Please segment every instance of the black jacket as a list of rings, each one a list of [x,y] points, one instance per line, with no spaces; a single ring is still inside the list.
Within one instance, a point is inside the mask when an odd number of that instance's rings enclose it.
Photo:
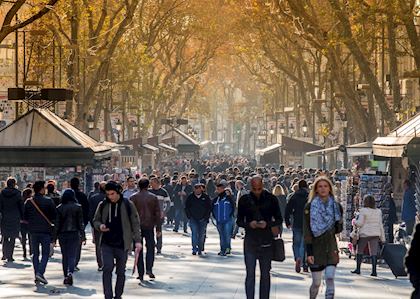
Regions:
[[[28,228],[30,233],[54,233],[51,227],[49,224],[37,210],[30,201],[26,200],[24,207],[24,218],[28,223]],[[56,219],[56,208],[53,200],[40,194],[35,194],[33,199],[38,206],[49,220],[54,223]]]
[[[78,232],[80,237],[84,242],[85,238],[83,219],[83,213],[81,205],[75,202],[71,201],[67,203],[61,204],[57,207],[56,228],[55,233],[56,231],[56,238],[63,234],[70,232]]]
[[[78,203],[82,206],[83,214],[83,220],[85,227],[89,222],[90,218],[89,216],[90,212],[89,207],[89,203],[86,195],[82,192],[78,190],[72,190],[75,192],[75,196],[77,200]]]
[[[20,221],[23,216],[23,207],[21,199],[21,192],[14,188],[4,188],[0,194],[0,204],[1,224],[1,231],[4,236],[18,237],[20,228]]]
[[[273,237],[270,227],[281,226],[283,221],[277,198],[265,189],[258,200],[252,192],[243,196],[239,199],[237,221],[238,226],[245,228],[246,233],[245,238],[245,250],[253,250],[264,245],[271,244]],[[263,220],[267,222],[267,227],[264,229],[252,229],[249,224],[253,221],[261,221]]]
[[[292,222],[290,217],[293,216],[293,228],[302,229],[303,225],[304,209],[307,202],[309,193],[306,189],[299,189],[292,195],[287,204],[285,214],[285,222],[287,226],[290,226]]]
[[[407,268],[407,272],[408,272],[410,276],[410,280],[415,288],[419,288],[420,286],[420,257],[419,253],[420,251],[420,224],[417,224],[413,237],[409,251],[405,261],[405,264]]]
[[[208,195],[204,193],[203,192],[200,198],[198,198],[194,193],[190,195],[189,195],[186,201],[185,206],[185,212],[188,219],[200,220],[204,220],[208,222],[211,214],[212,208],[212,202]]]
[[[177,208],[185,208],[185,202],[187,197],[192,193],[193,193],[193,189],[191,185],[189,184],[186,185],[184,190],[186,193],[187,194],[183,200],[180,195],[177,193],[182,191],[182,185],[178,183],[174,189],[174,206]]]
[[[89,220],[91,223],[92,226],[93,221],[97,208],[100,203],[106,199],[106,194],[102,191],[100,191],[100,192],[93,195],[94,196],[89,197]]]

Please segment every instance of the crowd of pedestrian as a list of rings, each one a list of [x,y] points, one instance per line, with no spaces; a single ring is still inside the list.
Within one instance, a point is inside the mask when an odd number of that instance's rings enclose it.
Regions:
[[[293,251],[296,273],[311,271],[312,281],[309,292],[311,298],[317,297],[323,276],[326,284],[326,298],[334,298],[334,283],[336,267],[339,262],[339,252],[336,235],[343,229],[343,209],[334,194],[334,173],[317,169],[274,167],[255,167],[254,162],[241,157],[235,158],[220,157],[212,160],[197,160],[167,165],[161,171],[155,170],[127,177],[125,181],[115,181],[109,180],[95,183],[95,189],[87,195],[80,188],[80,180],[74,177],[70,182],[71,188],[57,192],[54,181],[37,181],[21,192],[16,187],[16,179],[8,178],[6,188],[0,193],[0,205],[3,258],[8,263],[14,263],[15,239],[20,238],[23,248],[23,258],[27,258],[27,240],[32,258],[35,283],[48,284],[45,274],[48,262],[54,247],[59,245],[62,256],[64,284],[72,286],[86,239],[85,227],[91,226],[98,271],[102,271],[104,295],[106,299],[121,298],[124,289],[126,264],[130,251],[134,253],[138,277],[142,284],[146,275],[152,280],[156,279],[153,269],[156,254],[161,254],[164,249],[164,231],[171,229],[177,234],[181,228],[186,236],[191,232],[191,255],[206,256],[205,243],[209,224],[214,224],[219,235],[220,243],[219,256],[226,257],[232,254],[232,239],[242,238],[246,272],[245,287],[247,299],[255,298],[256,261],[260,266],[260,299],[268,299],[270,292],[270,274],[273,251],[273,241],[282,234],[283,224],[293,232]],[[363,250],[368,245],[372,262],[372,276],[376,276],[378,245],[385,241],[381,213],[368,195],[354,222],[358,230],[358,241],[355,273],[360,275]],[[411,249],[407,265],[413,284],[418,292],[418,260]],[[116,283],[112,288],[112,275],[115,267]],[[412,241],[417,247],[418,238]],[[411,217],[407,212],[403,217]]]

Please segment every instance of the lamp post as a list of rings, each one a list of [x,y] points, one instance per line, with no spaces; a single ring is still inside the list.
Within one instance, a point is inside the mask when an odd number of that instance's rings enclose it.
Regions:
[[[302,128],[304,135],[305,139],[307,137],[308,127],[306,120],[304,120]]]
[[[290,124],[289,129],[290,137],[293,138],[293,135],[295,131],[294,125],[292,124]]]
[[[89,130],[93,130],[94,129],[95,121],[95,120],[91,114],[90,114],[87,120]]]
[[[120,143],[120,136],[121,138],[120,133],[122,128],[122,124],[119,118],[116,123],[116,127],[118,139],[118,143]]]
[[[343,130],[343,142],[346,147],[348,144],[348,123],[347,118],[345,113],[344,116],[342,120]],[[343,168],[347,169],[348,165],[348,160],[347,147],[343,155]]]
[[[280,127],[280,134],[283,135],[285,134],[285,127],[283,123],[282,123]]]

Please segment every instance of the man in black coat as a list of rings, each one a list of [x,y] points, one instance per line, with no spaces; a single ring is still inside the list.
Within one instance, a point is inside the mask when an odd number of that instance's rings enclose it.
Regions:
[[[44,196],[46,192],[45,185],[45,181],[36,181],[33,186],[34,192],[33,201],[27,200],[24,207],[24,218],[28,223],[28,227],[31,235],[31,239],[33,258],[32,258],[35,275],[35,281],[45,284],[49,283],[44,276],[49,257],[50,249],[50,244],[52,244],[52,240],[53,228],[51,224],[54,224],[56,217],[56,208],[52,199]],[[39,259],[40,252],[39,251],[40,245],[42,249],[42,257],[40,262]],[[42,215],[38,210],[38,207],[42,211]]]
[[[7,187],[3,189],[0,195],[0,204],[1,224],[3,260],[7,260],[9,262],[14,262],[13,255],[15,243],[15,239],[19,236],[20,226],[20,222],[22,218],[23,214],[23,207],[21,199],[21,193],[16,187],[16,178],[9,178],[6,183]]]
[[[420,254],[419,256],[420,248],[420,224],[417,224],[413,237],[409,251],[405,261],[410,280],[415,290],[414,290],[412,294],[411,299],[420,299]]]
[[[286,225],[289,229],[292,228],[293,232],[293,249],[295,260],[295,269],[297,273],[300,273],[302,264],[305,272],[309,271],[306,263],[305,254],[305,250],[303,234],[303,226],[304,208],[307,202],[309,193],[308,192],[308,186],[306,180],[299,180],[298,185],[299,189],[292,195],[287,204],[285,214],[285,221]],[[293,216],[293,221],[291,220],[291,216]]]
[[[99,192],[89,197],[89,217],[93,235],[93,241],[95,244],[95,250],[97,263],[98,267],[98,271],[102,271],[103,265],[101,254],[101,249],[99,244],[100,242],[99,237],[100,239],[100,233],[94,229],[93,221],[97,208],[101,202],[103,202],[106,198],[106,192],[105,190],[106,182],[104,181],[99,184]]]
[[[208,195],[204,191],[205,185],[200,182],[194,185],[194,192],[188,196],[185,205],[185,211],[186,215],[189,220],[189,224],[192,232],[192,255],[197,255],[195,254],[201,255],[204,250],[204,246],[206,229],[211,214],[212,206],[212,202]]]
[[[71,188],[75,193],[76,199],[78,203],[82,206],[84,227],[86,227],[89,222],[90,218],[89,217],[90,210],[89,209],[89,202],[87,198],[86,194],[81,191],[80,190],[80,182],[79,178],[75,177],[70,180],[70,184]],[[79,270],[78,265],[79,262],[81,257],[82,243],[81,241],[79,248],[78,246],[78,250],[76,258],[76,263],[75,270],[77,271]]]

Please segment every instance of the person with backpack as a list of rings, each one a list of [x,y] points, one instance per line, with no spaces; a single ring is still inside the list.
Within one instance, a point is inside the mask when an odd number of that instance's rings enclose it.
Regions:
[[[103,264],[102,280],[105,299],[121,298],[124,290],[125,280],[125,273],[128,253],[131,248],[133,238],[135,242],[136,250],[140,251],[142,247],[141,243],[140,220],[136,208],[132,202],[123,198],[122,193],[122,187],[115,182],[111,181],[105,185],[106,199],[100,203],[94,217],[93,223],[96,230],[100,232],[99,241],[99,245],[101,249]],[[115,292],[113,292],[112,283],[112,273],[115,265],[117,278],[115,286]]]
[[[213,199],[212,208],[212,214],[216,221],[216,224],[220,239],[220,251],[217,255],[224,256],[231,253],[231,237],[233,229],[233,222],[235,210],[235,201],[232,196],[227,195],[226,190],[228,184],[226,180],[222,180],[216,185],[216,189],[218,196]]]
[[[23,214],[23,207],[21,199],[21,193],[16,187],[16,178],[8,178],[6,184],[6,188],[3,189],[0,194],[0,205],[1,225],[2,243],[3,259],[10,263],[14,261],[13,256],[16,238],[19,236],[20,224]]]
[[[35,274],[35,283],[39,283],[48,284],[48,281],[44,277],[49,257],[53,234],[55,225],[54,223],[56,219],[56,207],[52,199],[44,196],[46,195],[45,181],[36,181],[33,185],[34,194],[33,198],[28,198],[24,206],[24,219],[28,224],[30,235],[32,252],[33,254],[32,260]],[[41,245],[41,260],[39,260],[40,250],[39,251]]]
[[[154,230],[156,227],[156,234],[159,238],[161,234],[161,210],[157,196],[149,192],[148,189],[150,183],[147,178],[143,178],[138,181],[139,192],[133,195],[130,199],[134,204],[140,217],[142,241],[144,237],[146,244],[146,268],[144,264],[143,250],[140,251],[137,268],[138,267],[139,280],[143,283],[143,279],[145,272],[151,280],[155,280],[155,275],[153,273],[153,267],[155,255],[155,239]]]
[[[64,277],[64,285],[73,285],[73,273],[75,269],[77,249],[79,244],[86,240],[83,221],[83,213],[81,205],[77,203],[74,191],[70,189],[64,191],[57,209],[56,227],[55,234],[56,232],[55,243],[58,238],[62,255],[62,262]]]
[[[335,288],[334,284],[336,267],[339,262],[339,254],[336,235],[342,231],[343,225],[343,210],[340,204],[335,200],[332,183],[326,176],[316,178],[309,196],[309,200],[305,207],[304,214],[303,229],[307,255],[307,261],[311,271],[312,277],[312,284],[309,291],[310,299],[316,299],[322,282],[323,272],[325,272],[326,289],[325,294],[326,299],[334,299]]]

